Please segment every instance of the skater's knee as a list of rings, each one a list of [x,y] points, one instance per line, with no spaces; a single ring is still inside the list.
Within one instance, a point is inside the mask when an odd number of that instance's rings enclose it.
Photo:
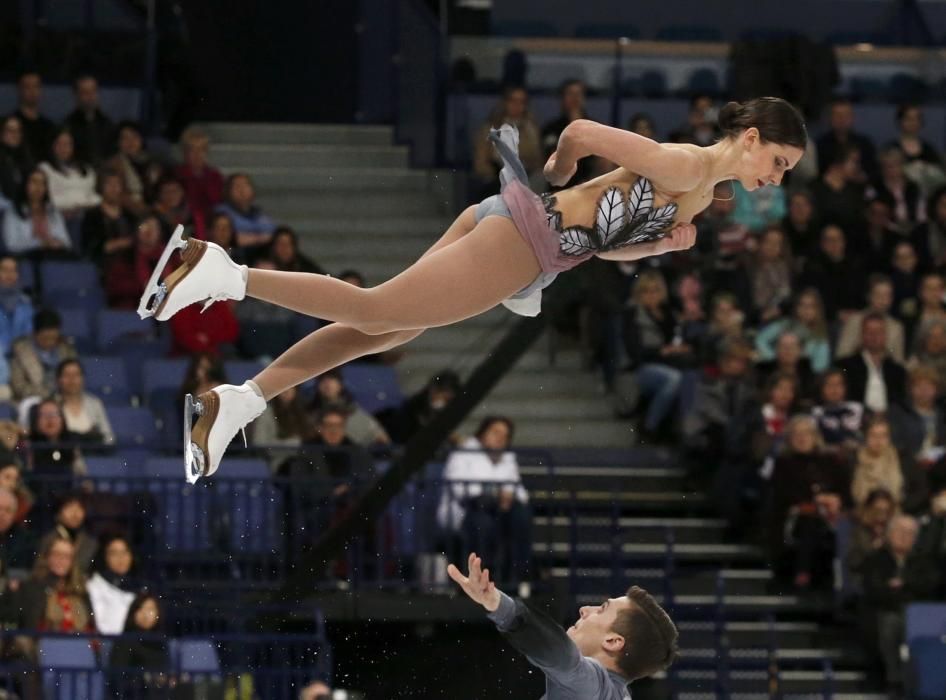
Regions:
[[[409,332],[402,323],[396,320],[384,295],[377,287],[362,290],[359,318],[353,325],[360,331],[368,335],[374,336],[392,334],[399,332]]]

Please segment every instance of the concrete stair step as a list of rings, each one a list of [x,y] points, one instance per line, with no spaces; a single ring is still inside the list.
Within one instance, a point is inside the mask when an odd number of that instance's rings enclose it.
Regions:
[[[213,161],[219,167],[228,171],[258,167],[288,167],[292,168],[327,167],[362,167],[403,169],[409,167],[407,147],[386,145],[302,144],[270,145],[240,144],[220,144],[213,147]]]
[[[615,556],[627,562],[636,560],[662,562],[667,555],[666,545],[662,543],[602,542],[579,541],[574,543],[566,540],[553,542],[533,542],[533,552],[535,557],[545,562],[573,562],[590,564],[595,561],[603,564],[613,562]],[[709,543],[705,544],[681,544],[674,547],[674,561],[679,562],[704,563],[717,566],[721,563],[744,562],[754,563],[762,561],[763,553],[758,547],[740,544]],[[765,596],[764,605],[789,607],[797,601],[791,596]],[[727,605],[749,604],[747,599],[736,596],[727,596]],[[712,605],[714,598],[711,594],[706,601],[677,602],[681,604],[698,605]],[[628,494],[627,498],[642,497],[648,494]],[[764,604],[756,600],[753,604]]]
[[[314,219],[322,216],[337,217],[351,216],[376,217],[414,215],[446,215],[445,203],[438,201],[433,195],[420,191],[382,191],[374,192],[369,190],[363,192],[333,191],[313,192],[306,196],[291,192],[261,194],[258,200],[266,210],[278,213],[280,218],[286,220]]]
[[[674,467],[639,467],[607,466],[601,467],[589,465],[573,466],[558,464],[551,470],[545,466],[534,466],[526,464],[519,467],[524,482],[530,490],[583,491],[589,489],[624,491],[675,491],[682,492],[684,487],[685,470]],[[654,527],[664,533],[666,528],[656,525]],[[589,527],[598,521],[588,521]]]
[[[430,235],[428,246],[433,244],[447,229],[453,220],[446,217],[433,215],[423,216],[412,216],[393,215],[384,217],[332,216],[323,216],[301,219],[295,219],[291,222],[302,240],[309,236],[318,236],[330,231],[336,236],[374,235],[387,234],[391,236],[390,245],[397,245],[403,236],[408,236],[412,239],[425,235]]]
[[[574,397],[552,402],[535,397],[500,397],[489,395],[480,405],[483,411],[512,417],[521,416],[528,416],[530,420],[549,419],[564,419],[613,421],[613,413],[611,408],[594,397]]]
[[[771,628],[766,621],[728,621],[725,625],[725,632],[732,647],[749,647],[768,648],[773,634],[776,645],[781,648],[810,648],[828,644],[832,645],[849,643],[849,633],[842,629],[824,627],[815,622],[776,621]],[[713,621],[690,621],[684,620],[677,622],[681,637],[688,645],[710,647],[715,645],[718,640],[717,622]],[[727,589],[730,582],[727,578]]]
[[[224,122],[212,122],[197,125],[209,135],[214,149],[220,144],[251,144],[255,145],[272,144],[315,144],[390,145],[393,141],[393,128],[389,126],[359,125],[323,125],[286,123]]]
[[[435,176],[427,172],[394,168],[366,167],[353,167],[348,163],[339,163],[334,167],[288,167],[284,165],[252,165],[243,169],[252,176],[258,195],[264,197],[276,192],[290,192],[310,195],[314,192],[330,191],[362,192],[368,189],[375,191],[428,191]]]
[[[680,544],[717,543],[722,541],[725,524],[722,520],[691,518],[678,519],[662,518],[618,518],[616,525],[613,518],[605,517],[580,516],[575,519],[575,534],[582,541],[609,541],[614,538],[649,544],[666,544],[668,530],[673,533],[674,542]],[[556,541],[567,540],[572,534],[572,518],[566,515],[536,515],[533,519],[533,538],[537,541]],[[701,585],[709,586],[710,591],[715,590],[716,581],[715,577],[699,577]],[[598,575],[611,575],[607,570]],[[770,580],[771,576],[766,575],[763,582]],[[527,479],[526,484],[531,486],[531,480]]]
[[[830,688],[830,697],[837,698],[841,693],[854,694],[858,697],[863,697],[863,691],[872,692],[867,686],[867,677],[863,671],[836,671],[829,680],[822,670],[812,671],[801,671],[791,670],[779,672],[779,694],[817,694],[820,698]],[[695,670],[682,668],[674,672],[674,679],[678,689],[682,692],[691,692],[714,693],[718,683],[715,669]],[[728,675],[728,688],[731,693],[769,693],[769,675],[767,669],[758,670],[731,670]]]
[[[531,420],[526,416],[516,416],[516,445],[520,447],[546,448],[565,447],[572,447],[580,445],[591,445],[613,448],[630,447],[636,444],[635,432],[628,426],[608,421],[579,421],[571,419],[558,420],[548,419],[539,421]],[[464,434],[472,434],[479,422],[488,414],[478,409],[463,425]]]

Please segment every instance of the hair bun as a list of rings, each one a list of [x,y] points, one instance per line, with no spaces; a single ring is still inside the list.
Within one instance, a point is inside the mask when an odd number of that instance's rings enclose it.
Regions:
[[[737,127],[737,122],[742,115],[744,109],[743,105],[735,101],[730,101],[719,111],[718,118],[718,126],[724,133]]]

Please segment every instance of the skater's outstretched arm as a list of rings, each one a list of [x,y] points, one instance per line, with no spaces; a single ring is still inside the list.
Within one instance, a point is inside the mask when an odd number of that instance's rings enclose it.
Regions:
[[[584,656],[559,624],[546,614],[528,607],[520,600],[514,600],[500,591],[490,579],[488,569],[483,569],[481,559],[471,552],[468,562],[469,576],[464,576],[455,565],[449,564],[448,573],[470,598],[484,607],[503,636],[549,679],[560,686],[576,693],[577,697],[598,697],[600,692],[609,685],[608,674],[600,664]]]

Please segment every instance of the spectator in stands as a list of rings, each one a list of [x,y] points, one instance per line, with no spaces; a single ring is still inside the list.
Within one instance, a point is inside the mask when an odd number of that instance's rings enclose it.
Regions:
[[[529,176],[537,175],[543,166],[543,152],[539,128],[528,107],[528,94],[523,87],[511,86],[505,89],[500,102],[493,110],[485,123],[475,132],[473,146],[473,158],[472,167],[478,199],[482,199],[499,192],[498,173],[502,166],[502,162],[487,138],[489,129],[508,123],[517,127],[519,135],[519,156]]]
[[[586,89],[584,83],[577,79],[569,79],[562,83],[559,89],[560,107],[560,115],[543,126],[540,135],[544,156],[547,160],[557,148],[559,138],[562,132],[572,121],[589,118],[585,109]],[[583,158],[578,163],[576,173],[570,181],[560,189],[567,188],[588,180],[591,172],[592,158]]]
[[[894,202],[888,195],[872,192],[864,207],[864,219],[865,227],[855,239],[859,256],[871,274],[889,271],[894,246],[904,238],[893,219]]]
[[[803,355],[803,348],[800,337],[792,331],[785,331],[776,339],[774,356],[772,360],[761,362],[756,365],[756,373],[759,384],[764,387],[771,378],[777,375],[793,377],[795,381],[798,401],[806,403],[814,399],[815,389],[815,374],[812,370],[810,360]]]
[[[196,353],[191,356],[191,361],[187,369],[179,391],[179,404],[183,402],[184,396],[189,393],[196,396],[211,390],[227,381],[224,365],[221,359],[209,353]]]
[[[859,180],[860,172],[860,153],[851,145],[844,145],[836,149],[819,179],[810,185],[816,208],[823,222],[836,224],[841,228],[852,242],[864,226],[865,185]]]
[[[873,184],[873,189],[877,196],[893,203],[892,222],[899,232],[906,234],[925,219],[925,203],[922,198],[919,186],[907,177],[904,171],[904,154],[897,146],[882,150],[880,158],[881,169],[880,176]]]
[[[92,568],[93,572],[87,583],[87,587],[97,631],[102,634],[117,635],[123,632],[130,607],[135,597],[132,588],[133,569],[135,562],[129,542],[123,535],[113,535],[103,540],[101,548],[102,556],[97,557]]]
[[[396,409],[388,409],[376,415],[395,444],[404,444],[436,418],[439,413],[451,402],[460,389],[460,380],[457,374],[451,370],[445,369],[434,375],[422,390],[406,400],[402,406]]]
[[[698,94],[691,97],[686,124],[669,134],[669,141],[675,143],[688,143],[700,146],[707,146],[717,141],[721,136],[717,122],[717,110],[714,104],[713,98],[707,95]]]
[[[727,443],[727,434],[731,425],[751,412],[756,403],[756,390],[749,376],[750,363],[752,351],[750,346],[736,336],[722,342],[718,363],[718,377],[705,375],[697,388],[692,408],[684,414],[683,423],[684,444],[691,466],[691,474],[699,478],[709,469],[714,469],[734,452],[733,446]]]
[[[127,698],[148,698],[165,696],[176,683],[167,674],[171,661],[166,641],[163,636],[165,618],[160,600],[152,593],[144,591],[137,595],[131,603],[122,629],[123,637],[115,642],[109,660],[108,683],[112,698],[116,700]]]
[[[781,227],[784,232],[790,247],[792,255],[795,260],[805,260],[817,253],[820,241],[821,228],[815,213],[813,196],[806,190],[797,190],[789,196],[787,212],[781,223]]]
[[[172,354],[187,355],[199,352],[228,357],[235,355],[235,346],[240,335],[240,326],[234,311],[235,304],[231,301],[224,301],[213,304],[204,310],[202,304],[194,304],[178,312],[170,321],[172,337]]]
[[[940,394],[939,376],[932,368],[920,365],[910,370],[909,377],[909,397],[906,402],[892,406],[889,412],[889,416],[894,443],[902,450],[915,458],[917,462],[927,468],[943,455],[946,447],[946,416],[939,402]]]
[[[818,426],[826,450],[833,451],[846,455],[854,455],[862,442],[865,417],[865,411],[862,402],[847,400],[847,389],[844,371],[832,367],[820,377],[819,400],[812,410],[812,415]]]
[[[291,387],[274,398],[268,405],[266,411],[251,425],[253,445],[294,447],[313,437],[316,428],[307,410],[302,396],[296,387]]]
[[[892,312],[904,325],[907,338],[906,343],[909,347],[916,325],[917,318],[920,313],[919,291],[921,284],[921,276],[918,270],[918,260],[913,246],[908,241],[900,241],[894,247],[892,253],[892,263],[890,276],[894,293],[894,301],[892,307]]]
[[[13,114],[2,118],[2,132],[0,132],[0,210],[8,208],[17,197],[29,172],[33,169],[34,163],[24,143],[22,125],[20,120]]]
[[[785,191],[781,187],[765,188],[759,188],[753,191],[748,191],[736,180],[731,180],[733,191],[735,198],[735,209],[733,215],[735,221],[744,225],[752,231],[757,232],[764,232],[770,227],[778,228],[778,224],[786,214],[787,210]]]
[[[666,284],[661,274],[653,269],[641,273],[633,290],[630,302],[623,315],[623,327],[625,347],[635,382],[641,394],[650,398],[641,429],[644,438],[652,440],[677,405],[683,369],[694,366],[695,356],[692,347],[683,341],[681,329],[670,306]]]
[[[147,212],[154,195],[154,187],[162,175],[162,167],[145,149],[145,143],[142,129],[136,122],[125,121],[118,124],[118,153],[107,162],[107,167],[120,175],[123,183],[122,206],[140,218]]]
[[[84,371],[78,359],[72,358],[61,361],[57,369],[57,398],[62,409],[67,430],[82,441],[110,445],[114,444],[115,436],[109,421],[105,406],[99,398],[85,391],[84,382]]]
[[[459,536],[462,552],[482,552],[497,566],[493,571],[494,580],[518,585],[528,583],[532,548],[531,521],[528,493],[523,486],[515,453],[510,451],[514,430],[512,420],[501,416],[490,416],[483,419],[475,435],[461,444],[461,451],[452,452],[447,462],[443,477],[446,484],[438,510],[438,524],[450,535]]]
[[[946,285],[940,273],[931,273],[923,276],[920,282],[918,295],[919,307],[916,319],[917,328],[922,328],[934,322],[940,322],[946,320]]]
[[[905,355],[905,335],[903,325],[890,314],[894,299],[893,284],[887,275],[872,275],[869,281],[869,289],[867,297],[868,304],[867,308],[848,317],[840,333],[835,354],[839,358],[847,358],[854,354],[863,341],[862,334],[865,318],[870,315],[879,316],[884,322],[885,341],[887,351],[897,363],[903,363]]]
[[[20,464],[16,462],[13,454],[0,452],[0,488],[5,488],[15,495],[18,501],[15,523],[23,523],[35,503],[35,498],[31,490],[25,485],[22,475]]]
[[[890,423],[884,418],[876,417],[869,422],[865,432],[864,446],[858,450],[851,489],[852,501],[859,507],[863,505],[872,490],[881,489],[888,491],[893,497],[898,507],[908,512],[917,512],[927,503],[928,495],[924,475],[919,472],[913,456],[906,451],[898,450],[891,441]]]
[[[837,98],[831,103],[829,119],[829,131],[816,140],[820,172],[824,173],[835,160],[837,154],[843,150],[852,149],[859,154],[859,162],[856,180],[863,184],[877,173],[875,149],[871,139],[853,129],[855,113],[852,103],[847,98]]]
[[[353,442],[360,445],[388,445],[391,440],[381,423],[358,405],[345,386],[339,370],[330,370],[320,375],[317,382],[315,395],[309,407],[310,411],[320,414],[329,408],[342,410],[347,415],[346,432]]]
[[[806,261],[798,286],[803,287],[813,287],[818,290],[824,303],[826,317],[829,322],[844,321],[852,315],[863,303],[863,290],[866,283],[866,276],[863,266],[857,258],[848,254],[845,234],[841,228],[830,223],[821,230],[819,250]]]
[[[207,240],[223,247],[235,262],[242,264],[245,260],[242,252],[236,245],[236,231],[230,217],[226,213],[218,212],[211,215],[206,232]],[[256,265],[265,262],[269,263],[272,267],[264,269],[277,269],[272,261],[261,258],[256,261]]]
[[[15,339],[32,334],[34,311],[31,299],[19,289],[19,273],[17,260],[10,256],[2,256],[0,260],[0,354],[7,355],[11,352]]]
[[[208,156],[210,141],[206,133],[195,127],[190,127],[181,134],[180,145],[184,160],[175,170],[175,176],[183,184],[186,200],[190,210],[196,218],[200,217],[202,225],[206,225],[215,207],[223,201],[224,183],[222,173],[208,162]]]
[[[928,599],[938,588],[940,577],[933,560],[914,549],[918,532],[918,522],[911,516],[899,515],[892,518],[889,527],[886,546],[873,552],[865,561],[863,567],[864,589],[862,620],[870,626],[869,638],[882,660],[887,682],[892,689],[902,689],[903,675],[900,647],[903,642],[904,608],[908,603]]]
[[[84,460],[77,446],[78,437],[67,430],[61,408],[53,399],[46,399],[32,405],[29,410],[30,472],[31,476],[46,477],[62,477],[85,472]],[[49,486],[44,483],[38,483],[36,488]],[[53,489],[62,484],[54,483]]]
[[[30,253],[47,256],[55,253],[70,250],[72,244],[62,215],[50,200],[47,178],[42,169],[36,168],[28,174],[16,199],[3,218],[3,241],[8,251],[15,254]]]
[[[103,283],[109,307],[117,309],[135,309],[162,254],[166,243],[158,217],[153,214],[148,214],[141,221],[133,233],[133,247],[125,253],[109,256],[104,268]],[[166,276],[173,263],[169,261],[161,276]]]
[[[70,493],[60,499],[55,515],[55,525],[52,530],[45,534],[40,541],[40,550],[45,550],[50,541],[60,538],[67,538],[75,547],[74,558],[75,566],[84,574],[88,573],[99,549],[97,541],[85,530],[85,523],[87,512],[81,496],[76,493]]]
[[[102,200],[97,207],[86,212],[83,218],[80,236],[84,254],[106,270],[112,258],[128,259],[134,243],[136,216],[123,206],[124,196],[124,179],[117,171],[104,170],[98,180],[98,192]]]
[[[178,225],[184,226],[186,236],[202,239],[206,237],[203,228],[203,219],[195,220],[185,198],[185,191],[181,182],[171,174],[162,177],[155,186],[155,199],[153,207],[153,211],[158,217],[162,227],[164,238],[169,239]]]
[[[19,400],[32,396],[48,396],[54,391],[56,370],[61,361],[77,356],[71,344],[61,335],[61,318],[56,311],[49,309],[42,309],[33,316],[33,332],[31,336],[20,338],[13,343],[10,362],[11,376],[11,385],[14,397]]]
[[[276,226],[275,222],[255,203],[255,190],[249,175],[245,173],[233,173],[226,179],[225,202],[217,206],[215,211],[225,213],[230,219],[236,232],[236,245],[241,248],[250,248],[260,252],[270,241]]]
[[[853,588],[858,591],[862,591],[863,585],[862,574],[865,561],[876,551],[885,546],[887,533],[891,519],[898,513],[897,504],[893,496],[885,489],[875,489],[869,493],[863,504],[852,513],[853,525],[844,563],[853,580]]]
[[[638,112],[632,115],[628,121],[627,130],[657,141],[657,136],[656,125],[653,119],[648,113]]]
[[[298,237],[294,230],[288,226],[280,226],[275,229],[269,245],[269,257],[275,264],[277,269],[283,271],[302,272],[318,274],[325,274],[324,270],[316,263],[299,251],[299,244]]]
[[[769,511],[769,523],[772,551],[776,562],[788,565],[795,587],[804,591],[814,585],[830,584],[834,543],[833,527],[848,502],[849,476],[844,464],[835,457],[824,452],[818,428],[813,418],[801,415],[793,417],[786,428],[785,447],[775,461],[771,484],[771,507]]]
[[[714,295],[710,305],[710,315],[706,332],[700,340],[700,358],[703,365],[717,366],[724,346],[735,341],[742,341],[745,337],[745,331],[744,327],[745,315],[740,309],[736,297],[727,291]]]
[[[75,221],[77,229],[84,212],[100,204],[101,198],[96,189],[96,174],[90,165],[77,159],[75,155],[73,137],[68,129],[60,129],[54,138],[49,159],[41,163],[39,167],[47,177],[50,197],[53,204],[63,215],[68,222]]]
[[[819,374],[828,368],[831,358],[827,324],[820,295],[815,288],[807,288],[797,296],[792,317],[775,320],[762,328],[756,335],[756,348],[759,360],[766,361],[774,359],[776,354],[775,347],[778,338],[787,332],[794,334],[801,341],[803,355],[809,361],[811,370]]]
[[[85,74],[75,79],[74,88],[76,107],[66,118],[65,125],[73,134],[77,159],[98,168],[115,151],[115,128],[113,123],[101,110],[99,104],[98,82],[95,77]]]
[[[38,72],[29,70],[20,74],[17,84],[18,106],[14,113],[19,119],[22,125],[24,134],[24,140],[34,163],[44,160],[47,156],[56,131],[55,123],[41,114],[39,109],[42,93],[42,79]]]
[[[938,571],[946,571],[946,485],[940,473],[939,478],[931,479],[931,495],[927,511],[919,518],[921,527],[915,548],[918,553],[934,562]],[[946,577],[941,576],[938,590],[936,594],[937,599],[943,600],[946,595]]]
[[[731,188],[725,183],[719,183],[714,187],[713,200],[710,205],[696,220],[698,234],[696,248],[701,256],[702,266],[706,269],[707,285],[713,293],[728,292],[735,296],[741,309],[748,311],[751,307],[751,282],[745,264],[745,259],[752,237],[747,227],[734,221],[733,214],[735,203]]]
[[[325,683],[321,681],[314,681],[303,688],[300,692],[298,700],[328,700],[331,696],[331,688]]]
[[[753,306],[755,313],[761,322],[768,323],[782,315],[782,306],[787,304],[792,294],[792,274],[790,252],[783,233],[778,227],[770,227],[760,236],[759,245],[751,269]]]
[[[911,239],[924,269],[941,271],[946,265],[946,185],[942,185],[933,190],[927,201],[926,222],[918,226],[911,234]]]
[[[910,368],[922,365],[932,368],[936,373],[938,377],[939,386],[946,386],[946,321],[932,321],[919,329],[914,343],[916,350],[909,363]]]
[[[906,372],[902,365],[892,358],[888,349],[886,318],[877,313],[871,312],[862,317],[862,339],[860,352],[841,360],[837,365],[845,372],[850,397],[863,403],[866,408],[876,413],[885,413],[892,404],[904,400],[906,392]]]
[[[902,153],[907,164],[920,161],[939,167],[943,166],[940,156],[932,145],[922,138],[921,133],[923,126],[923,117],[920,106],[913,104],[902,104],[897,108],[896,119],[899,130],[898,137],[891,145],[897,147]]]
[[[16,517],[19,507],[18,499],[15,493],[3,486],[0,486],[0,571],[8,584],[12,572],[16,572],[16,578],[22,578],[21,572],[27,572],[32,565],[36,555],[36,541],[29,529],[17,521]]]

